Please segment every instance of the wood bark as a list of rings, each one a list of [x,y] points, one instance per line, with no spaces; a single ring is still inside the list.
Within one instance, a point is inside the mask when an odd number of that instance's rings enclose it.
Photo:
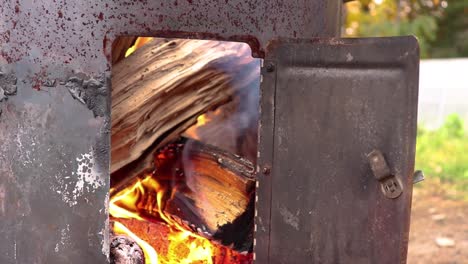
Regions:
[[[112,78],[112,93],[111,172],[113,173],[138,159],[144,160],[150,157],[143,155],[148,148],[158,148],[177,138],[186,128],[195,123],[198,116],[229,101],[235,93],[247,88],[258,81],[258,62],[251,58],[248,46],[244,44],[211,41],[154,39],[114,66]]]
[[[166,146],[154,154],[154,164],[152,177],[158,182],[159,190],[151,189],[151,185],[146,186],[145,194],[141,196],[137,204],[140,214],[151,220],[159,220],[158,207],[155,203],[158,193],[163,193],[161,209],[165,214],[186,228],[208,238],[217,240],[226,245],[232,245],[236,250],[250,251],[252,244],[254,209],[254,191],[255,187],[254,170],[252,163],[240,157],[217,148],[192,139],[181,138],[177,141]],[[134,178],[122,183],[112,191],[111,196],[128,187],[133,185],[138,178]]]

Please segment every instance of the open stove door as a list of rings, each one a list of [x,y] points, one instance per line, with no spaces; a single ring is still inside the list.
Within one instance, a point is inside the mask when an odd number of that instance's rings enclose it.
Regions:
[[[270,43],[262,69],[260,139],[256,216],[256,263],[380,263],[406,263],[414,164],[417,117],[419,51],[416,39],[412,37],[396,37],[394,38],[289,40],[280,40]]]

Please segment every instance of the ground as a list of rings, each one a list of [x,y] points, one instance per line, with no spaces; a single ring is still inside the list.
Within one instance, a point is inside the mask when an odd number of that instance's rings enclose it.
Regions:
[[[432,263],[443,264],[455,264],[468,263],[468,204],[467,193],[455,190],[453,186],[442,184],[435,180],[431,181],[420,182],[413,191],[413,199],[408,257],[408,264],[428,264]]]

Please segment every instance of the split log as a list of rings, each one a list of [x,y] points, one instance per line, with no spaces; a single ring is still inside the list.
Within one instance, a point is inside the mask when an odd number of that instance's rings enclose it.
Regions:
[[[258,62],[250,56],[250,49],[246,44],[211,41],[154,39],[114,66],[112,78],[112,91],[111,172],[113,173],[137,159],[141,161],[147,161],[149,157],[144,155],[148,148],[158,148],[175,139],[186,129],[196,122],[197,116],[228,102],[236,92],[258,84]]]
[[[195,140],[183,138],[175,142],[167,145],[155,154],[152,177],[158,184],[158,190],[154,190],[154,184],[147,183],[140,178],[145,189],[144,195],[140,193],[136,205],[139,214],[144,216],[148,219],[159,220],[158,206],[168,216],[186,228],[210,239],[214,239],[241,251],[247,251],[251,250],[253,239],[254,199],[255,182],[254,177],[254,168],[251,162],[241,157]],[[137,179],[129,179],[111,191],[111,196],[136,183]],[[161,205],[156,204],[157,193],[164,194]]]

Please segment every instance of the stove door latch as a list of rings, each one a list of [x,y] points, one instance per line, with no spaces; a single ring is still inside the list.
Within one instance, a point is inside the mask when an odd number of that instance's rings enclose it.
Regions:
[[[382,191],[387,198],[394,199],[398,197],[402,194],[403,190],[402,186],[398,178],[391,174],[390,170],[384,157],[382,153],[378,150],[374,150],[366,156],[369,160],[370,166],[375,178],[380,182]]]

